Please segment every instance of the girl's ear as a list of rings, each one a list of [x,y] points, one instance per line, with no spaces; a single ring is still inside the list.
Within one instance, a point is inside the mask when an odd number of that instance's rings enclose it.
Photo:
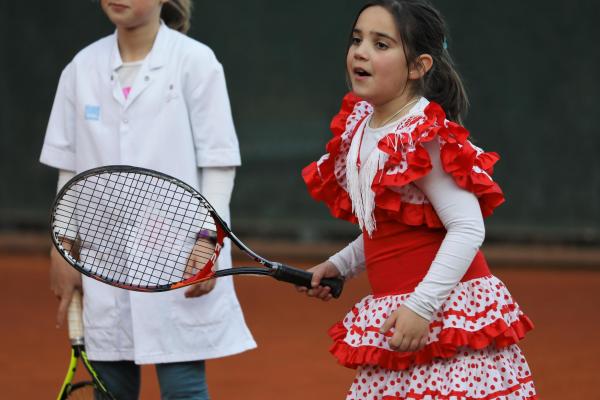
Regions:
[[[415,80],[416,79],[420,79],[430,70],[433,65],[433,58],[428,54],[420,54],[417,58],[413,64],[409,72],[409,79]]]

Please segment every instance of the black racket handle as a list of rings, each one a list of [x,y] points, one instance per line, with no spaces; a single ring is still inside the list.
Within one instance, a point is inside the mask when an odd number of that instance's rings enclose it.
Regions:
[[[308,288],[312,288],[311,282],[313,275],[311,272],[277,263],[275,264],[276,270],[272,277],[278,280],[290,283]],[[330,287],[332,296],[335,298],[339,298],[343,289],[344,281],[339,278],[323,278],[320,282],[320,286],[326,286]]]

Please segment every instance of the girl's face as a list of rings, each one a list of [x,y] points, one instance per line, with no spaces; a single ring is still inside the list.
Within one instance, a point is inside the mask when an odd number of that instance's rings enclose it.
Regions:
[[[375,106],[387,103],[401,97],[409,95],[407,87],[409,73],[404,49],[392,15],[385,8],[378,6],[373,6],[364,10],[360,15],[353,30],[352,39],[347,55],[347,72],[350,78],[353,91],[359,96]]]
[[[153,23],[157,23],[160,19],[160,13],[162,5],[168,0],[101,0],[101,5],[103,10],[111,21],[118,28],[133,29]]]

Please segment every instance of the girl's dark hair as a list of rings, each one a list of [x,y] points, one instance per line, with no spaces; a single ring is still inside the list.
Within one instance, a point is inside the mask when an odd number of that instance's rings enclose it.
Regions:
[[[414,66],[418,56],[422,54],[429,54],[433,59],[433,65],[420,81],[418,87],[414,88],[415,92],[441,105],[450,120],[461,122],[466,115],[469,103],[466,92],[460,77],[455,69],[453,61],[447,49],[447,42],[448,34],[446,25],[440,12],[436,9],[426,0],[375,0],[368,3],[359,11],[353,26],[354,27],[361,13],[366,9],[373,6],[382,6],[393,16],[402,41],[407,61],[407,67]]]
[[[191,0],[169,0],[163,4],[161,12],[161,17],[167,26],[184,34],[189,30],[191,23],[190,24],[192,5]]]

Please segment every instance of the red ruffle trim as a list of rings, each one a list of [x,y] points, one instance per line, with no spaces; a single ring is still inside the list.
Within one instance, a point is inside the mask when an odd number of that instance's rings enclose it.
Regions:
[[[356,104],[363,100],[351,92],[346,94],[342,100],[341,108],[337,115],[334,116],[330,124],[330,129],[334,136],[339,137],[345,132],[346,128],[346,123],[348,118],[352,113]]]
[[[468,140],[469,132],[463,127],[451,121],[447,121],[443,109],[436,102],[430,102],[424,111],[425,118],[415,128],[410,136],[402,135],[399,143],[395,143],[395,133],[381,139],[378,145],[379,149],[388,154],[388,159],[384,167],[375,177],[372,188],[376,195],[375,200],[377,209],[385,210],[387,215],[408,225],[425,225],[435,228],[442,227],[441,222],[430,204],[403,204],[398,193],[390,189],[401,187],[425,176],[431,171],[432,166],[429,154],[423,145],[438,136],[444,141],[440,150],[440,158],[444,169],[460,187],[476,195],[480,204],[483,216],[490,216],[494,209],[505,201],[501,188],[491,179],[494,164],[499,160],[498,154],[493,152],[478,152]],[[412,142],[415,151],[409,151],[406,155],[407,168],[404,172],[393,174],[386,173],[398,165],[403,159],[402,150],[403,146],[410,146]],[[477,167],[482,172],[476,172]]]
[[[424,111],[425,117],[418,123],[410,136],[402,134],[399,144],[395,133],[381,139],[378,145],[379,149],[387,153],[389,157],[383,169],[378,172],[373,182],[372,188],[375,193],[376,212],[384,215],[388,218],[412,226],[443,227],[431,204],[402,203],[401,196],[392,189],[402,187],[428,174],[432,167],[429,154],[422,144],[439,136],[444,142],[439,152],[444,170],[451,175],[459,186],[475,194],[479,201],[483,216],[490,216],[494,209],[505,201],[501,188],[491,179],[494,164],[499,160],[498,154],[493,152],[480,152],[468,141],[469,133],[465,128],[451,121],[447,121],[443,109],[436,103],[430,102]],[[361,99],[350,92],[344,97],[340,111],[332,120],[330,128],[334,136],[327,145],[328,158],[324,159],[318,165],[315,161],[303,169],[302,175],[310,194],[315,200],[322,201],[328,206],[333,216],[355,223],[357,219],[353,213],[351,201],[345,189],[340,186],[335,176],[335,161],[340,152],[341,138],[346,129],[346,123],[355,106]],[[403,160],[402,147],[414,145],[414,150],[406,153],[407,168],[403,173],[387,174]],[[483,172],[476,172],[477,167]]]
[[[302,170],[302,176],[307,186],[309,192],[314,199],[326,203],[334,217],[347,220],[353,223],[357,223],[357,219],[352,210],[352,205],[351,200],[346,190],[339,185],[335,175],[335,161],[340,152],[340,147],[342,140],[342,136],[346,129],[346,123],[348,118],[353,111],[355,106],[361,99],[352,93],[348,93],[343,99],[341,108],[337,115],[331,121],[330,128],[334,137],[327,143],[326,148],[329,156],[320,163],[314,162],[310,164]]]
[[[362,365],[376,365],[386,369],[395,370],[405,370],[416,364],[428,364],[435,358],[451,358],[458,352],[460,347],[468,346],[473,349],[481,349],[493,344],[499,348],[518,343],[533,328],[533,324],[527,316],[523,315],[509,326],[504,320],[500,319],[478,331],[471,332],[456,328],[448,328],[439,333],[437,341],[429,344],[417,352],[397,352],[373,346],[367,346],[353,347],[344,341],[347,331],[342,322],[338,322],[329,330],[329,334],[335,342],[329,350],[337,359],[340,364],[350,368],[356,368]]]
[[[438,398],[449,399],[453,397],[463,400],[488,400],[497,399],[501,396],[507,396],[523,389],[523,386],[529,384],[533,379],[530,375],[527,378],[519,379],[518,383],[508,388],[491,393],[489,393],[484,397],[479,397],[475,398],[471,397],[466,397],[466,393],[461,391],[454,391],[442,393],[440,391],[428,389],[421,393],[417,393],[412,391],[402,397],[394,396],[384,396],[381,400],[401,400],[406,399],[415,400],[419,400],[427,398],[432,398],[435,396],[441,396]],[[530,395],[523,393],[521,394],[529,397],[524,397],[525,400],[537,400],[538,398],[537,394]]]

